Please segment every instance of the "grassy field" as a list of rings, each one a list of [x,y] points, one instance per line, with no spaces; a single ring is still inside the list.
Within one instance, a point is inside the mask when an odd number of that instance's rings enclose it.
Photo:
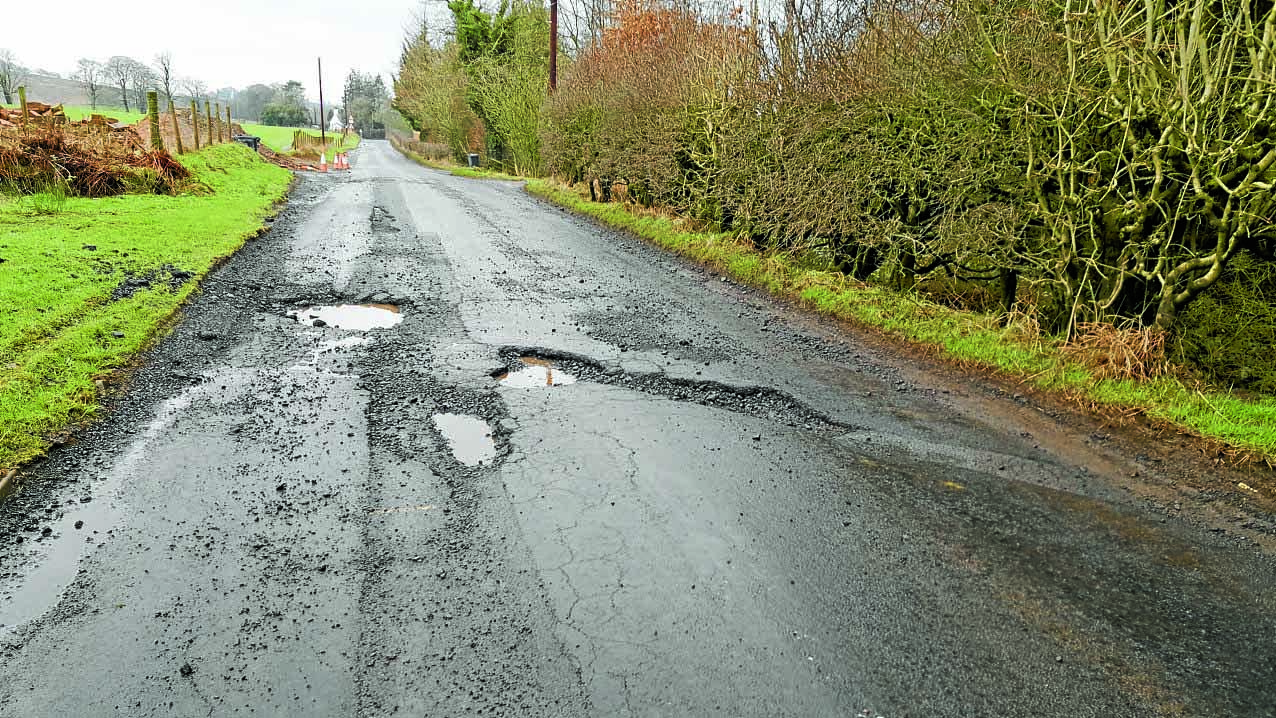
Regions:
[[[1042,388],[1063,391],[1084,403],[1133,409],[1272,460],[1276,455],[1276,397],[1243,399],[1224,391],[1201,390],[1170,376],[1141,382],[1097,378],[1087,369],[1066,358],[1058,343],[1016,326],[1002,327],[996,317],[951,309],[914,296],[863,285],[837,272],[806,268],[795,256],[760,253],[731,235],[696,231],[684,220],[635,213],[618,204],[594,203],[573,189],[551,181],[531,179],[527,186],[532,193],[640,236],[660,246],[827,315],[880,328],[905,339],[938,348],[948,356],[968,364],[999,371]]]
[[[270,126],[250,123],[244,123],[243,128],[247,133],[261,137],[263,143],[277,152],[282,152],[290,148],[296,128]],[[330,143],[335,139],[339,145],[337,149],[344,151],[351,151],[358,146],[360,138],[357,134],[351,134],[342,142],[341,134],[335,135],[328,133]],[[316,138],[320,137],[320,130],[305,129],[306,133]]]
[[[86,118],[94,114],[99,114],[132,124],[143,118],[145,113],[137,111],[125,111],[121,108],[99,106],[96,110],[86,106],[65,105],[63,110],[70,121],[78,121]],[[0,105],[6,107],[18,107],[16,104]]]
[[[177,196],[135,195],[98,199],[0,198],[0,472],[42,454],[51,433],[94,416],[98,409],[98,380],[108,376],[154,340],[157,332],[196,287],[182,272],[201,278],[216,261],[232,253],[262,226],[262,220],[287,190],[292,173],[264,162],[243,146],[227,143],[179,158],[215,193]]]
[[[145,113],[137,111],[125,111],[120,108],[99,107],[95,110],[85,106],[64,106],[64,110],[69,120],[76,121],[87,118],[93,114],[99,114],[132,124],[143,118]]]

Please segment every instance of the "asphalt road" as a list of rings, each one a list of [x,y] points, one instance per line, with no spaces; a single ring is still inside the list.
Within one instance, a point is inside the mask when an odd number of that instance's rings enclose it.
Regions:
[[[183,321],[137,372],[108,419],[53,454],[0,509],[0,716],[879,716],[890,717],[1276,716],[1276,582],[1270,548],[1136,487],[1174,483],[1153,455],[1128,456],[1083,425],[934,368],[530,198],[517,184],[465,180],[414,166],[382,142],[364,142],[353,173],[304,177],[275,226],[210,277]],[[311,307],[371,303],[399,309],[329,314]]]

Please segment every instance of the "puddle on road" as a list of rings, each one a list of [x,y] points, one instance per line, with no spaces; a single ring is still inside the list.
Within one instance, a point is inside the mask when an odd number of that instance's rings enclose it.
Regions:
[[[502,385],[520,388],[527,388],[548,387],[572,384],[576,383],[576,377],[555,367],[553,363],[547,360],[535,357],[525,356],[518,359],[525,367],[516,371],[506,372],[495,377]]]
[[[47,532],[39,538],[21,542],[17,549],[9,548],[10,555],[30,566],[29,570],[0,577],[0,636],[10,634],[20,626],[43,615],[59,601],[64,591],[73,581],[83,559],[98,545],[104,544],[124,517],[123,498],[125,480],[135,475],[148,445],[171,427],[179,414],[192,404],[196,392],[188,391],[165,402],[140,436],[102,479],[90,482],[77,490],[84,496],[77,501],[63,495],[60,518],[44,525]]]
[[[447,441],[456,460],[467,466],[476,466],[492,462],[496,456],[496,447],[492,430],[488,423],[479,417],[467,415],[445,413],[432,416],[436,427]]]
[[[387,304],[344,304],[332,306],[315,306],[289,312],[288,316],[307,326],[325,326],[354,331],[366,331],[393,327],[403,320],[399,306]]]

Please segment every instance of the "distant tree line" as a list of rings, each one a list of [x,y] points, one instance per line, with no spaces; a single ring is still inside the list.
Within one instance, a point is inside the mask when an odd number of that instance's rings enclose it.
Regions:
[[[127,56],[113,56],[104,60],[81,58],[68,78],[80,84],[92,109],[103,107],[118,107],[126,111],[144,111],[147,91],[157,91],[163,108],[171,101],[178,107],[185,107],[191,99],[201,106],[206,100],[232,106],[235,118],[282,126],[308,126],[320,122],[317,105],[306,100],[304,84],[295,80],[274,84],[254,84],[240,90],[229,86],[213,90],[201,79],[178,73],[172,53],[163,51],[149,63]],[[36,73],[23,66],[11,50],[0,49],[0,93],[7,105],[16,102],[16,89]],[[388,101],[385,86],[379,77],[367,79],[369,90],[358,88],[346,94],[352,97],[373,99],[361,102],[360,110],[383,107]]]

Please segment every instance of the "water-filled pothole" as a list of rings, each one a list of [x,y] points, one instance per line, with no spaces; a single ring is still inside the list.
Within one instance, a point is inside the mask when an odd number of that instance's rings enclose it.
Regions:
[[[345,304],[330,306],[314,306],[292,311],[287,314],[304,325],[322,327],[331,327],[348,330],[363,331],[393,327],[402,321],[403,317],[398,306],[387,304]]]
[[[443,413],[433,415],[432,419],[437,429],[447,441],[454,457],[462,464],[468,466],[476,466],[492,462],[496,456],[496,446],[492,430],[488,423],[479,417],[459,414]]]
[[[495,378],[503,385],[520,388],[552,387],[561,385],[574,384],[577,380],[575,376],[558,368],[550,361],[536,357],[524,356],[518,359],[524,366],[520,369],[499,374]]]

